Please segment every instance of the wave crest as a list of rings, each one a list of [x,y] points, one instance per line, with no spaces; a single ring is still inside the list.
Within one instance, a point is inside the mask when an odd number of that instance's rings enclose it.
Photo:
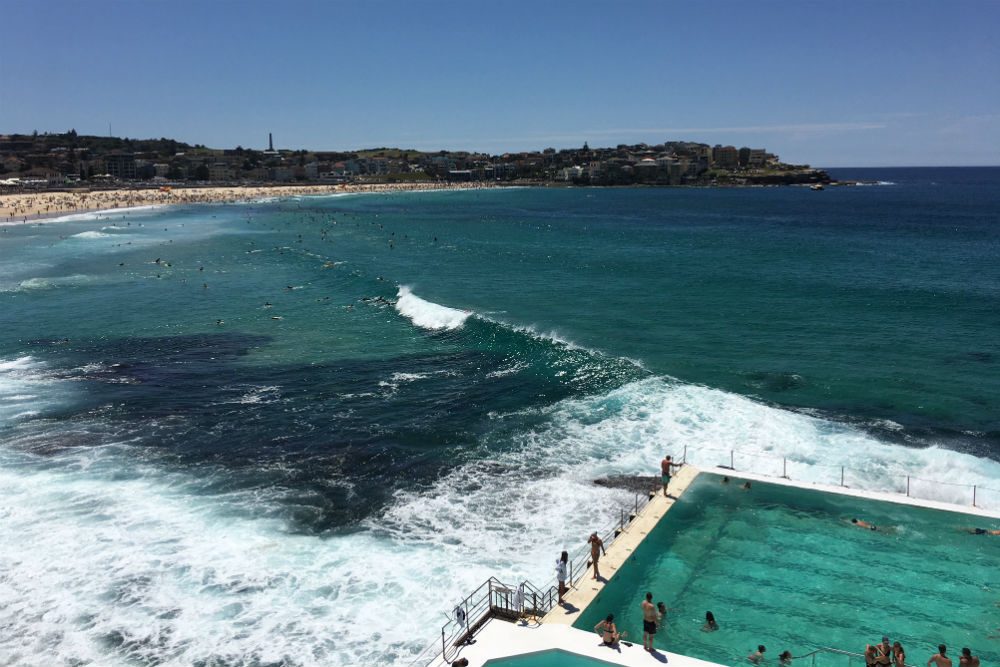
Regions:
[[[421,328],[432,330],[453,330],[461,328],[472,312],[451,308],[427,301],[413,294],[410,288],[406,286],[399,286],[395,308],[400,314],[410,319],[413,324]]]

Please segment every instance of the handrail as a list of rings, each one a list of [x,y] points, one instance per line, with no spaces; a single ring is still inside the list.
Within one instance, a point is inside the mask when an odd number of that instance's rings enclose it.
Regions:
[[[701,466],[721,468],[735,472],[740,470],[771,477],[790,479],[790,467],[801,465],[810,470],[831,470],[834,474],[826,476],[824,483],[846,487],[854,486],[866,490],[894,493],[929,500],[937,500],[920,491],[920,485],[914,488],[913,482],[917,482],[955,489],[965,489],[968,495],[964,501],[974,507],[1000,509],[1000,489],[978,484],[970,484],[930,479],[916,475],[901,473],[890,475],[880,474],[881,479],[887,482],[881,486],[866,483],[861,477],[868,471],[843,465],[815,463],[791,460],[786,456],[772,456],[768,451],[745,449],[693,446],[684,445],[682,449],[678,448],[671,452],[676,460]],[[769,461],[768,471],[763,472],[753,462]],[[984,492],[995,494],[996,500],[983,504]],[[722,462],[716,457],[705,453],[721,453],[726,457]],[[953,499],[943,501],[959,504],[960,500],[952,494]],[[746,467],[740,466],[748,457],[752,460]]]
[[[495,577],[490,577],[478,586],[451,610],[449,620],[441,628],[440,646],[435,639],[423,649],[409,662],[410,667],[427,664],[438,655],[445,661],[450,660],[459,646],[474,634],[484,621],[496,616],[517,618],[528,612],[533,616],[539,617],[551,611],[557,605],[558,587],[554,582],[540,588],[526,579],[515,585],[506,584]],[[620,509],[618,517],[596,531],[603,541],[609,546],[655,495],[655,489],[644,495],[636,493],[632,507]],[[567,587],[572,590],[585,575],[589,566],[590,549],[585,546],[574,551],[573,556],[569,560]]]

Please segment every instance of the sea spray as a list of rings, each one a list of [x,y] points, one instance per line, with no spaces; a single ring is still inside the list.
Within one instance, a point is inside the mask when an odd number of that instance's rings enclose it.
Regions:
[[[418,327],[433,330],[454,330],[463,326],[466,320],[472,313],[470,312],[444,306],[425,300],[417,296],[406,286],[399,286],[395,308],[399,313],[411,320]]]

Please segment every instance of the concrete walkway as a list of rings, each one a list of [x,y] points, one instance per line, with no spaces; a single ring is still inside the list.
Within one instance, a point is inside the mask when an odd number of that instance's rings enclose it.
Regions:
[[[664,497],[661,491],[655,496],[624,529],[622,533],[612,542],[605,555],[599,561],[600,572],[605,581],[592,580],[592,569],[564,597],[566,607],[556,607],[544,617],[542,622],[547,624],[572,625],[603,588],[615,575],[642,541],[687,489],[700,472],[692,466],[683,466],[672,479],[669,489],[671,498]]]

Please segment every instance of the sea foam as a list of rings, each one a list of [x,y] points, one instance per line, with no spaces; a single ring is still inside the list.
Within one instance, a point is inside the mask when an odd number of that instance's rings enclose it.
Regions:
[[[417,296],[406,286],[399,286],[398,291],[398,297],[395,307],[398,312],[409,319],[415,325],[424,329],[437,330],[454,330],[462,327],[467,319],[472,313],[468,311],[460,310],[440,305],[423,299]]]
[[[509,583],[528,578],[541,586],[552,581],[558,551],[583,549],[586,535],[618,521],[616,508],[634,503],[632,493],[593,485],[593,478],[613,474],[653,474],[665,452],[680,453],[686,444],[689,459],[703,466],[729,462],[729,449],[737,450],[736,468],[777,475],[786,456],[793,479],[830,482],[848,464],[850,486],[884,490],[888,480],[916,471],[945,481],[998,484],[1000,464],[939,448],[913,449],[884,442],[850,426],[779,409],[728,392],[651,377],[598,395],[563,400],[540,410],[538,426],[518,434],[499,452],[471,455],[427,488],[399,490],[381,513],[365,520],[358,530],[325,536],[295,534],[287,524],[260,509],[284,502],[274,488],[205,496],[195,479],[145,462],[126,447],[67,449],[42,460],[0,449],[0,517],[6,536],[0,543],[0,614],[0,664],[129,664],[140,661],[169,665],[234,662],[303,665],[404,664],[435,637],[437,626],[465,595],[492,574]],[[0,362],[0,373],[29,380],[44,369],[34,358],[23,357]],[[943,487],[929,490],[937,499],[960,501]],[[418,381],[419,376],[398,374],[397,381]]]

